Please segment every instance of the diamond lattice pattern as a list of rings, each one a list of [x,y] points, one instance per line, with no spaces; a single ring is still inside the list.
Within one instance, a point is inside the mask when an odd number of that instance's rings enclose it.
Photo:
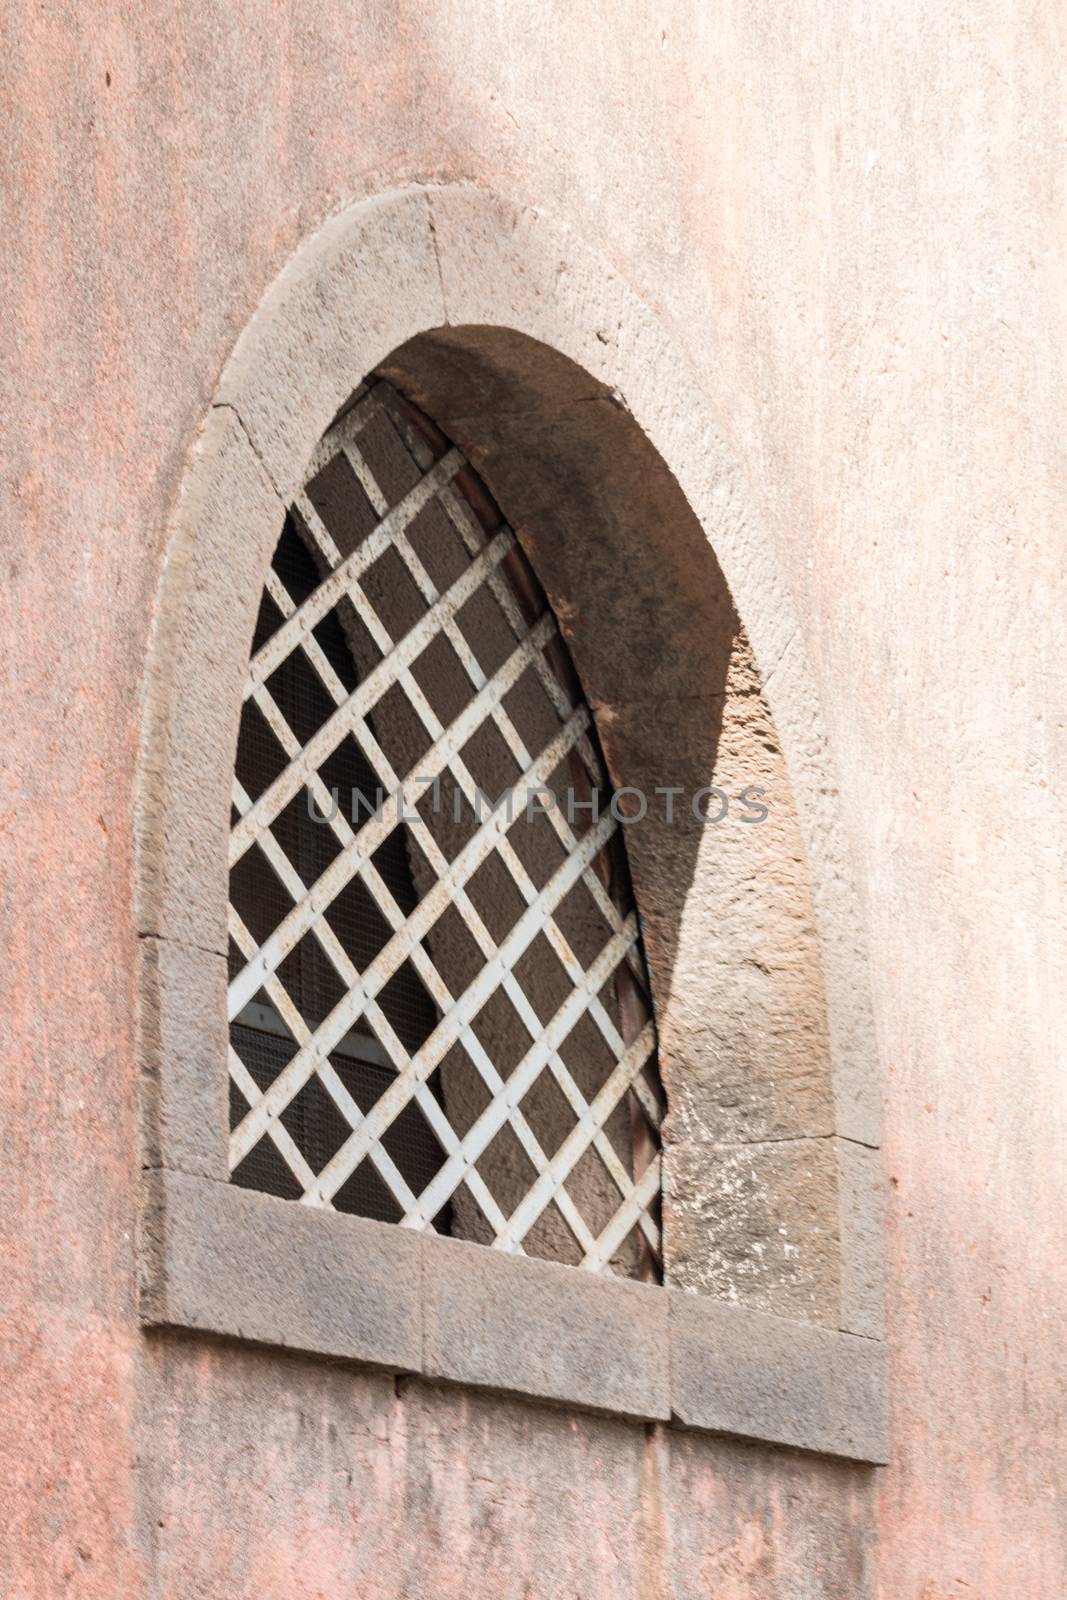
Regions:
[[[266,583],[247,679],[234,782],[230,859],[230,981],[231,1170],[234,1181],[291,1198],[626,1276],[659,1275],[660,1115],[655,1032],[624,849],[590,715],[551,610],[510,528],[464,456],[385,381],[364,388],[321,445],[290,512]]]

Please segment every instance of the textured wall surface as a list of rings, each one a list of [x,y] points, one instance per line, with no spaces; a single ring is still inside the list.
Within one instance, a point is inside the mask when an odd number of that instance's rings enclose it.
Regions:
[[[3,258],[0,902],[4,908],[0,1334],[3,1505],[0,1593],[20,1596],[258,1596],[713,1597],[718,1600],[1047,1596],[1064,1589],[1063,1401],[1065,1098],[1057,1060],[1064,988],[1064,555],[1059,513],[1067,312],[1063,291],[1063,8],[1030,0],[684,3],[525,7],[501,3],[160,5],[45,8],[12,0],[3,23],[5,249]],[[790,587],[827,718],[866,915],[884,1081],[894,1462],[881,1471],[484,1399],[237,1348],[140,1332],[134,1310],[137,1167],[131,821],[145,652],[165,533],[184,459],[237,335],[300,240],[348,201],[416,179],[470,179],[553,215],[597,247],[655,311],[700,374]]]

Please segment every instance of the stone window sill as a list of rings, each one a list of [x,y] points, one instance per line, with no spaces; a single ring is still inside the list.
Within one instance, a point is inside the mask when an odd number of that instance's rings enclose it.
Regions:
[[[688,1293],[626,1281],[342,1214],[318,1211],[204,1177],[159,1170],[149,1172],[142,1256],[141,1314],[145,1325],[195,1330],[367,1364],[376,1368],[629,1418],[666,1422],[873,1464],[886,1462],[888,1445],[885,1351],[879,1341],[790,1321]]]

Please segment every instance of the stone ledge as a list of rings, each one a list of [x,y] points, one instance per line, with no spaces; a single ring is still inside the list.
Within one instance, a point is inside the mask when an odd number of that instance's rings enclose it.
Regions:
[[[877,1341],[789,1320],[676,1290],[669,1290],[672,1411],[676,1421],[684,1425],[883,1465],[889,1457],[885,1347]]]
[[[424,1375],[649,1420],[666,1420],[670,1417],[667,1305],[661,1290],[628,1280],[603,1277],[552,1262],[506,1254],[475,1244],[424,1235]]]
[[[685,1292],[642,1285],[335,1213],[326,1213],[194,1175],[158,1170],[148,1173],[141,1256],[141,1316],[146,1325],[199,1330],[613,1415],[658,1420],[878,1465],[888,1458],[885,1347],[878,1342],[765,1315]]]
[[[147,1174],[148,1194],[143,1223],[141,1309],[145,1323],[194,1329],[407,1371],[422,1369],[421,1240],[417,1235],[384,1223],[333,1213],[328,1215],[286,1200],[187,1175],[160,1171]]]

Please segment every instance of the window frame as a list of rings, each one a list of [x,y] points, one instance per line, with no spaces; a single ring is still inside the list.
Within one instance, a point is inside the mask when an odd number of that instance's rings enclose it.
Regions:
[[[232,773],[240,690],[267,563],[313,447],[360,378],[416,334],[452,322],[509,324],[563,349],[622,394],[654,443],[664,404],[647,386],[676,356],[650,312],[564,232],[465,185],[404,191],[357,204],[327,225],[283,273],[239,343],[197,444],[177,504],[150,651],[138,817],[139,1048],[144,1094],[140,1305],[145,1326],[199,1331],[646,1421],[669,1422],[876,1464],[889,1455],[885,1348],[870,1300],[881,1279],[881,1200],[876,1168],[878,1097],[862,940],[847,864],[833,858],[834,785],[820,773],[810,790],[821,795],[812,872],[827,903],[838,895],[834,940],[826,942],[827,994],[833,1016],[838,1133],[855,1149],[857,1178],[842,1214],[843,1328],[815,1326],[679,1290],[615,1279],[338,1213],[324,1213],[228,1184],[226,1149],[225,803]],[[779,703],[810,746],[812,691],[781,582],[736,507],[717,546],[763,662],[774,666]],[[722,490],[687,481],[682,467],[712,435],[704,396],[691,389],[695,433],[664,453],[706,526],[714,524]],[[556,295],[559,259],[570,260],[577,282],[562,307]],[[604,340],[605,326],[628,328],[626,341]]]

